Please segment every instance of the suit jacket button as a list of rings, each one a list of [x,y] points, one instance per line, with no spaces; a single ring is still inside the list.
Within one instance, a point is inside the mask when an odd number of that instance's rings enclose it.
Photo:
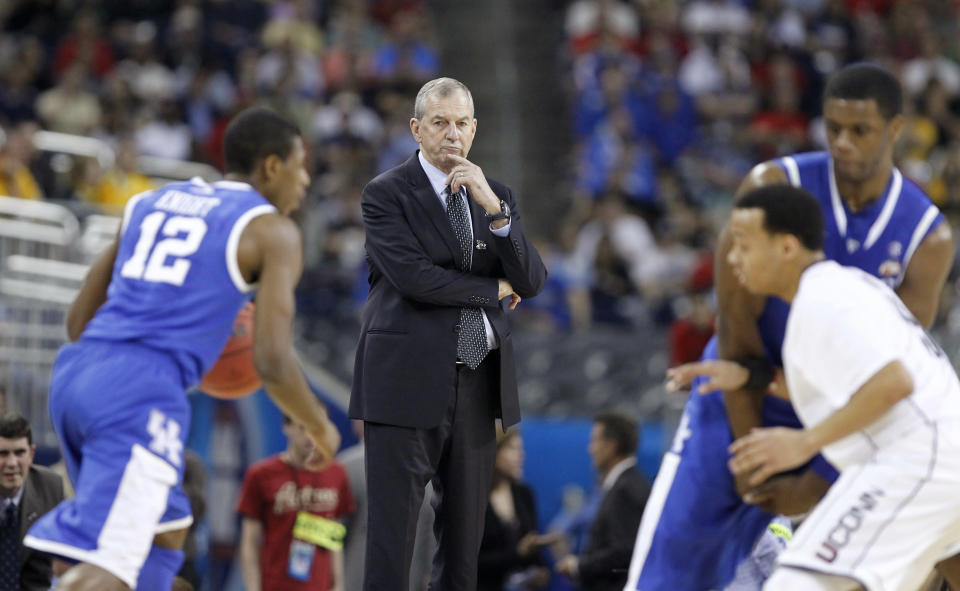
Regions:
[[[452,329],[454,333],[458,333],[460,329],[460,324],[455,324]]]

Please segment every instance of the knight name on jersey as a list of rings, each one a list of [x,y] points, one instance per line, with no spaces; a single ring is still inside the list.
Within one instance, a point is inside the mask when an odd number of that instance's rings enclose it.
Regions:
[[[168,189],[163,194],[154,204],[154,208],[180,214],[194,216],[204,217],[215,207],[221,203],[221,199],[216,197],[209,197],[199,196],[173,189]]]

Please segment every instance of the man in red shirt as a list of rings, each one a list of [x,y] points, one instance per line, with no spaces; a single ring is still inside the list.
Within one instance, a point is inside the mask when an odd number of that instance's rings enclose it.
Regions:
[[[337,519],[356,510],[344,468],[335,461],[320,472],[307,470],[304,465],[313,445],[304,429],[284,417],[283,430],[288,440],[286,451],[255,463],[247,470],[237,511],[242,515],[241,546],[242,572],[247,591],[344,591],[342,542],[346,530]]]

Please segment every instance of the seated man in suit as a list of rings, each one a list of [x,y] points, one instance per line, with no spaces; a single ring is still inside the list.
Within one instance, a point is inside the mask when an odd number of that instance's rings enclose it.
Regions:
[[[638,441],[638,428],[635,421],[619,413],[607,412],[595,416],[588,449],[605,491],[584,550],[579,556],[568,555],[557,561],[556,570],[573,579],[578,579],[583,591],[621,591],[626,583],[635,537],[650,491],[650,484],[636,467],[636,453]]]
[[[31,426],[25,418],[15,413],[6,413],[0,417],[0,591],[40,591],[49,589],[52,581],[52,560],[49,556],[23,546],[22,541],[27,530],[34,521],[58,504],[64,497],[63,481],[59,475],[46,468],[32,465],[36,447],[32,442]]]

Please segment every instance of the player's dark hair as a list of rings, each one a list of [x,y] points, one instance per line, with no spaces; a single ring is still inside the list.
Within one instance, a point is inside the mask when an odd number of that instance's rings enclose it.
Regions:
[[[274,155],[284,160],[288,158],[293,148],[294,139],[301,135],[296,125],[271,110],[261,107],[255,107],[243,111],[234,117],[228,126],[223,139],[226,173],[250,174],[263,159]]]
[[[593,417],[594,423],[600,426],[605,438],[615,442],[618,455],[623,457],[632,456],[636,453],[638,441],[638,427],[636,421],[622,413],[614,412],[601,412]]]
[[[879,112],[884,119],[888,120],[902,112],[902,88],[897,78],[885,68],[871,63],[859,62],[847,66],[834,73],[829,79],[826,85],[823,96],[824,102],[828,99],[869,100],[873,99],[876,103]]]
[[[32,430],[30,424],[25,417],[17,413],[8,412],[0,416],[0,437],[8,439],[15,439],[26,438],[29,445],[32,444]]]
[[[824,241],[824,227],[823,216],[819,203],[810,193],[803,189],[784,184],[766,186],[749,191],[736,202],[735,207],[743,209],[761,209],[764,214],[764,229],[771,234],[790,234],[796,236],[804,247],[812,251],[822,250]]]

